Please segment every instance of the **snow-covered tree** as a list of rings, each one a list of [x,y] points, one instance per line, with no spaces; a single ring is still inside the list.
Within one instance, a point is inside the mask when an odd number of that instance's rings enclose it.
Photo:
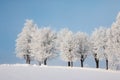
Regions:
[[[117,16],[116,21],[112,24],[111,29],[111,36],[110,34],[111,38],[109,38],[109,42],[110,41],[108,45],[108,48],[109,46],[111,53],[112,51],[112,55],[110,56],[113,56],[109,58],[112,60],[110,60],[113,65],[111,66],[115,68],[114,69],[116,68],[116,70],[118,65],[119,67],[120,61],[120,11]]]
[[[114,50],[115,50],[113,46],[113,37],[112,33],[111,28],[108,28],[106,32],[106,35],[107,39],[105,53],[107,54],[107,58],[109,62],[109,65],[106,60],[106,63],[107,67],[105,68],[107,69],[108,65],[110,69],[113,64],[114,63],[112,63],[114,58],[115,58],[114,54]]]
[[[90,46],[87,34],[82,32],[77,32],[75,35],[75,43],[76,47],[75,45],[76,51],[75,52],[77,53],[75,53],[77,57],[81,62],[81,67],[83,67],[83,63],[85,60],[88,54],[89,52],[90,54],[90,50],[89,46]]]
[[[37,29],[34,34],[32,34],[33,39],[32,40],[31,48],[32,48],[31,52],[33,53],[35,60],[37,60],[39,63],[40,65],[41,63],[45,65],[48,63],[46,63],[47,59],[54,57],[57,55],[56,42],[56,40],[57,36],[55,32],[54,32],[49,28],[39,28],[41,29]]]
[[[109,55],[111,54],[107,53],[107,46],[108,48],[107,42],[109,38],[109,27],[108,29],[106,28],[101,28],[101,34],[100,32],[101,37],[100,35],[101,39],[100,37],[99,42],[98,48],[99,46],[99,51],[100,59],[105,59],[106,63],[106,69],[108,69],[108,67]]]
[[[62,29],[58,34],[58,37],[59,49],[61,53],[61,57],[63,60],[68,62],[68,66],[72,66],[71,67],[73,66],[73,61],[77,60],[76,59],[75,50],[75,39],[73,34],[70,30],[66,29]]]
[[[97,29],[93,32],[91,41],[93,45],[92,49],[94,57],[96,61],[96,64],[98,60],[98,63],[99,64],[99,59],[104,58],[106,61],[106,69],[108,69],[108,64],[109,66],[109,68],[113,69],[117,69],[120,63],[120,50],[119,52],[120,48],[120,13],[119,13],[116,19],[116,22],[113,23],[111,27],[112,28],[104,29],[106,28],[101,28]],[[98,67],[100,66],[98,65]]]
[[[16,41],[16,51],[17,55],[16,53],[17,57],[24,58],[26,61],[26,63],[30,64],[30,62],[33,57],[31,54],[31,47],[30,46],[32,37],[31,34],[35,32],[36,24],[34,24],[32,20],[26,20],[25,25],[24,23],[24,27],[21,33],[20,34],[19,33],[17,38]]]
[[[106,45],[107,40],[106,33],[106,28],[101,27],[97,29],[95,29],[95,30],[92,34],[91,39],[92,49],[92,53],[94,57],[96,64],[96,68],[99,68],[99,60],[105,58],[107,63],[105,64],[108,64],[108,56],[106,52],[105,54],[105,50],[107,46]],[[108,68],[108,67],[107,66],[107,68]]]

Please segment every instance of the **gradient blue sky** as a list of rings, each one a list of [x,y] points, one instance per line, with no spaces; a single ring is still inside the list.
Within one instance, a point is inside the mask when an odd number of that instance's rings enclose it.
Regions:
[[[50,25],[52,29],[58,31],[62,28],[67,27],[74,32],[81,31],[85,32],[89,34],[96,28],[100,26],[110,27],[113,22],[114,22],[117,15],[120,10],[120,0],[0,0],[0,43],[0,64],[10,63],[22,63],[25,61],[18,58],[16,58],[15,51],[15,41],[17,37],[18,33],[20,33],[24,25],[26,19],[33,19],[36,24],[38,24],[38,26],[43,26]],[[58,62],[56,61],[51,62],[54,64],[54,62],[56,63],[60,63],[60,59]]]

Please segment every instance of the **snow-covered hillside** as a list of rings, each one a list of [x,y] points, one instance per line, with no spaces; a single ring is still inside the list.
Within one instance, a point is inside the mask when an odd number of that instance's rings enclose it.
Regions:
[[[32,65],[20,64],[11,65],[3,64],[5,65],[0,65],[0,80],[120,80],[120,72],[118,71],[112,71],[108,70],[96,69],[83,68],[75,67],[71,68],[65,67],[47,66],[43,66],[39,67],[41,66]]]

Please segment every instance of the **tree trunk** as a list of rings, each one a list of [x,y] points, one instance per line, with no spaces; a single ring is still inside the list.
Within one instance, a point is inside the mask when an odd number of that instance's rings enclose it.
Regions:
[[[70,67],[70,61],[68,61],[68,67]]]
[[[108,70],[108,59],[106,59],[106,70]]]
[[[81,67],[83,67],[83,62],[84,62],[81,58]]]
[[[97,60],[97,63],[96,68],[99,68],[99,60]]]
[[[26,55],[26,64],[30,64],[30,59],[29,55]]]
[[[47,65],[47,57],[44,61],[44,65]]]
[[[70,66],[73,67],[73,62],[70,62]]]
[[[81,67],[83,67],[84,57],[85,56],[81,55],[81,60],[80,58],[81,63]]]
[[[41,66],[41,62],[37,62],[39,63],[39,66]]]
[[[99,61],[96,57],[95,59],[96,64],[96,68],[99,68]]]
[[[94,54],[95,64],[96,62],[96,68],[99,68],[99,59],[97,59],[97,54]]]

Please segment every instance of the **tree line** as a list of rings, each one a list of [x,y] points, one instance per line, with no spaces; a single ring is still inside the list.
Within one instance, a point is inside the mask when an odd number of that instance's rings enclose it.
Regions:
[[[62,60],[66,61],[68,65],[72,67],[74,62],[77,60],[79,60],[81,64],[81,67],[85,66],[83,64],[86,58],[90,55],[92,55],[94,58],[96,64],[96,68],[99,68],[99,62],[102,58],[103,59],[106,61],[106,69],[110,68],[113,69],[117,69],[119,68],[120,60],[120,13],[118,13],[116,20],[109,28],[101,27],[97,28],[93,31],[91,35],[86,34],[88,33],[77,31],[79,32],[74,33],[70,30],[65,28],[61,30],[58,32],[53,31],[51,28],[47,27],[43,27],[39,28],[32,20],[26,20],[26,21],[22,30],[20,34],[19,32],[17,39],[16,40],[16,53],[17,57],[25,59],[27,64],[30,64],[31,61],[34,60],[38,62],[40,66],[42,64],[47,65],[47,60],[54,58],[59,54],[60,54]]]

